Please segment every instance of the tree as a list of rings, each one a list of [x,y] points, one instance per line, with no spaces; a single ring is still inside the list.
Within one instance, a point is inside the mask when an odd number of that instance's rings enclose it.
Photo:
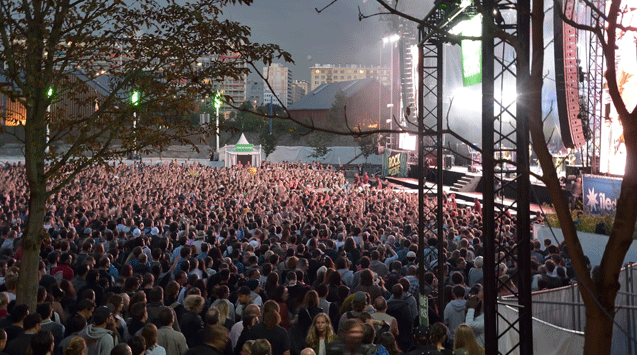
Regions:
[[[276,150],[278,139],[278,135],[269,132],[269,127],[265,125],[262,129],[259,137],[262,148],[266,156],[266,161],[270,154]]]
[[[250,29],[236,22],[222,19],[223,7],[229,4],[250,4],[251,0],[194,1],[183,5],[173,1],[160,4],[150,0],[137,0],[132,3],[79,0],[34,0],[28,1],[0,0],[0,61],[5,64],[1,74],[6,85],[0,86],[0,93],[24,106],[24,113],[17,116],[25,136],[17,136],[25,146],[26,175],[30,191],[28,224],[22,243],[22,257],[17,300],[35,309],[38,281],[39,246],[49,239],[43,227],[46,201],[84,169],[136,152],[147,152],[151,149],[163,149],[170,144],[192,144],[215,131],[213,125],[193,127],[189,115],[197,110],[197,97],[212,97],[216,85],[225,78],[240,78],[248,73],[245,62],[262,61],[268,64],[276,57],[290,62],[290,56],[275,45],[253,43],[250,39]],[[197,65],[202,56],[209,56],[210,66]],[[137,91],[137,98],[131,102],[130,94]],[[66,143],[67,149],[59,149],[60,143]]]
[[[361,154],[365,157],[366,164],[369,156],[378,152],[378,135],[364,135],[366,136],[361,136],[358,140],[359,145],[361,150]]]
[[[332,139],[332,135],[328,133],[319,131],[317,132],[312,132],[310,137],[307,141],[309,146],[313,148],[313,152],[309,155],[316,160],[320,159],[326,156],[331,150],[328,146]]]
[[[347,124],[344,120],[345,115],[346,99],[345,95],[343,91],[340,91],[335,95],[335,99],[328,113],[328,122],[327,127],[336,130],[347,130]]]

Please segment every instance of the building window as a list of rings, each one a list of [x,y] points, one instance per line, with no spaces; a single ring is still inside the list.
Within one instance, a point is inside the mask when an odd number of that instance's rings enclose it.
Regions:
[[[351,79],[351,76],[347,76],[347,79]]]

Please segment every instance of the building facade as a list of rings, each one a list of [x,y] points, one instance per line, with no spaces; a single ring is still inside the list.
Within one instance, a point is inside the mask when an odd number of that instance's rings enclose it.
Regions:
[[[279,100],[286,106],[292,105],[293,99],[292,90],[293,86],[292,73],[291,69],[274,62],[268,67],[263,67],[263,74],[267,79],[267,83],[264,81],[263,98],[263,104],[268,104],[271,102],[274,104],[279,105]],[[266,84],[269,83],[270,87]]]
[[[225,96],[229,96],[232,100],[232,105],[236,106],[240,106],[243,102],[247,100],[247,84],[248,82],[247,73],[238,79],[227,77],[222,81],[215,83],[214,87],[216,91],[220,92]],[[247,68],[247,64],[240,58],[238,54],[231,54],[219,57],[220,60],[231,62],[239,62],[239,65]],[[226,119],[230,117],[230,113],[235,110],[227,102],[223,102],[219,110],[219,115],[224,115]],[[197,66],[201,66],[204,67],[212,65],[218,65],[214,62],[218,59],[211,57],[202,57],[198,59]],[[206,105],[212,105],[212,98],[201,98],[203,103]]]
[[[373,78],[377,80],[382,84],[389,87],[391,79],[390,72],[390,68],[372,67],[366,67],[356,64],[348,64],[344,66],[331,64],[316,64],[310,68],[310,91],[312,91],[321,85],[330,83],[364,79],[369,78]]]
[[[252,80],[248,81],[247,88],[247,100],[251,103],[253,107],[257,107],[263,105],[264,101],[263,96],[264,91],[263,80]]]
[[[307,81],[303,80],[294,80],[293,82],[292,93],[292,101],[293,103],[298,101],[302,98],[307,94],[309,93],[309,84]]]

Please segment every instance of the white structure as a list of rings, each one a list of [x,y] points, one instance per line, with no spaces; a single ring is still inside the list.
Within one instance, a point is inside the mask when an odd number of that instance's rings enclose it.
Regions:
[[[224,157],[225,163],[225,167],[229,168],[240,163],[245,166],[249,164],[252,166],[259,167],[261,163],[261,146],[256,147],[248,142],[243,132],[241,136],[236,144],[232,146],[226,145],[224,148],[225,153]]]
[[[292,74],[292,70],[277,63],[273,63],[268,67],[263,67],[263,73],[271,87],[272,91],[264,81],[263,92],[263,104],[266,105],[271,102],[276,105],[280,105],[280,104],[276,97],[273,97],[273,92],[281,101],[286,107],[292,104],[293,100],[292,89],[293,85]]]

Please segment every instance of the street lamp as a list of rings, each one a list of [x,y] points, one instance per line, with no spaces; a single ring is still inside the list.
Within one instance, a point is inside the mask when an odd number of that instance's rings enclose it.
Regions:
[[[130,100],[132,106],[137,107],[139,104],[141,99],[141,95],[139,90],[138,90],[133,89],[131,93]],[[136,110],[134,110],[133,113],[134,120],[133,121],[133,132],[134,144],[135,150],[131,156],[132,159],[135,159],[137,155],[136,142],[136,133],[137,119]]]
[[[214,96],[213,99],[213,106],[215,107],[216,111],[216,124],[215,128],[216,142],[216,151],[219,152],[219,108],[221,107],[222,103],[222,92],[217,91]]]
[[[49,123],[47,121],[46,128],[46,138],[45,153],[47,154],[49,153],[49,149],[50,133]],[[53,87],[49,87],[46,94],[48,99],[51,99],[54,93]],[[50,102],[49,102],[46,109],[47,115],[47,120],[50,120]]]

